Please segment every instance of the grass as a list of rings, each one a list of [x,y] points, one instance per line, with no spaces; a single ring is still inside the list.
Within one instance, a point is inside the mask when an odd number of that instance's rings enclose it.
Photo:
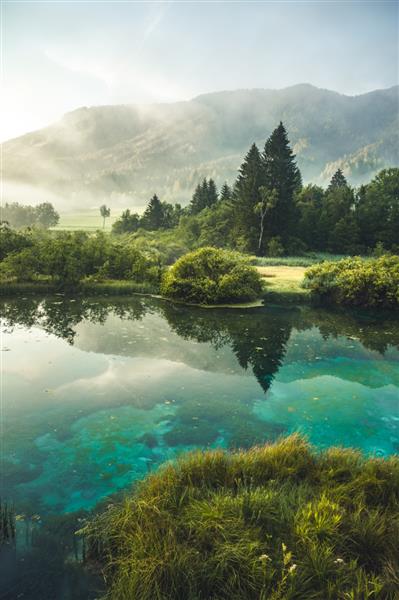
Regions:
[[[0,296],[6,297],[26,295],[36,295],[49,294],[61,291],[69,294],[86,295],[120,295],[143,294],[156,294],[159,292],[158,288],[150,283],[139,283],[132,281],[122,280],[88,281],[83,280],[73,288],[64,290],[55,282],[38,280],[30,282],[2,281],[0,285]]]
[[[256,268],[263,278],[264,286],[263,298],[267,301],[278,302],[290,302],[301,303],[310,301],[310,291],[302,287],[302,284],[306,268],[299,266],[281,266],[257,266]]]
[[[111,210],[111,216],[105,220],[105,226],[103,230],[103,221],[99,209],[93,209],[91,210],[81,211],[66,213],[61,213],[59,223],[51,230],[58,231],[62,230],[69,231],[91,231],[102,230],[109,232],[111,231],[112,225],[121,215],[122,210]]]
[[[280,266],[303,267],[308,267],[321,262],[328,261],[337,261],[348,257],[345,255],[337,255],[319,252],[314,252],[301,256],[264,257],[251,256],[250,259],[252,264],[262,267],[265,266]]]
[[[399,459],[366,459],[354,450],[333,448],[318,454],[301,436],[293,435],[276,443],[233,453],[216,450],[188,454],[174,464],[168,464],[141,482],[133,493],[120,503],[111,505],[84,529],[90,560],[102,565],[109,600],[295,600],[364,600],[369,598],[395,600],[399,586]]]

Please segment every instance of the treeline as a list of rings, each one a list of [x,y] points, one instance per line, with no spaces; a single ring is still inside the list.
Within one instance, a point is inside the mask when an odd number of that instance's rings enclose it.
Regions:
[[[267,140],[262,153],[254,143],[245,157],[233,186],[224,185],[219,193],[213,180],[204,179],[197,187],[189,205],[185,208],[160,201],[157,196],[153,197],[142,217],[126,211],[113,227],[115,233],[133,232],[140,229],[157,230],[176,228],[176,238],[191,247],[207,245],[223,246],[260,255],[278,256],[285,254],[299,254],[308,250],[350,254],[369,253],[375,249],[399,252],[399,168],[384,169],[368,184],[356,189],[350,186],[341,170],[335,172],[327,189],[311,184],[304,186],[284,125],[280,123]]]
[[[170,229],[177,226],[183,211],[179,204],[172,205],[166,202],[161,202],[156,194],[151,199],[145,211],[141,217],[138,213],[133,213],[128,209],[124,211],[119,219],[113,224],[112,231],[117,234],[130,233],[136,232],[140,228],[151,231],[161,229]]]
[[[1,221],[4,221],[14,228],[21,229],[28,227],[37,227],[46,229],[56,225],[59,220],[59,215],[55,210],[52,204],[47,201],[36,206],[25,205],[19,204],[17,201],[12,203],[5,203],[5,205],[1,207]]]

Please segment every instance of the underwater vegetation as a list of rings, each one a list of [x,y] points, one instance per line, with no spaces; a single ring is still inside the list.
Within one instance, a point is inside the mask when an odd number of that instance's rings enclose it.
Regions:
[[[229,453],[219,449],[186,454],[173,464],[168,464],[146,477],[126,499],[110,506],[83,528],[86,541],[88,560],[101,565],[108,588],[108,600],[195,600],[296,599],[323,600],[380,598],[390,600],[399,597],[399,458],[394,456],[387,459],[366,458],[354,450],[333,448],[318,453],[300,435],[291,435],[272,444]]]
[[[8,504],[0,500],[0,550],[3,545],[14,545],[15,541],[15,515],[13,507]]]

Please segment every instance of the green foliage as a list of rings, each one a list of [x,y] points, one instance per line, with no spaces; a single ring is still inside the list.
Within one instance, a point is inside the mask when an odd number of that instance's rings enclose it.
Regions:
[[[376,307],[399,308],[399,256],[384,255],[378,258],[364,260],[358,257],[345,259],[335,262],[326,262],[309,268],[305,274],[305,285],[314,294],[335,303],[369,307]]]
[[[235,253],[210,247],[205,247],[190,253],[182,257],[165,273],[161,287],[162,295],[192,303],[212,304],[253,300],[261,294],[262,286],[260,277],[255,269],[247,264],[240,256]]]
[[[46,229],[56,225],[59,220],[59,215],[55,210],[52,204],[47,201],[36,206],[24,205],[15,202],[13,203],[6,203],[1,209],[1,216],[2,220],[8,222],[10,226],[18,229],[21,228],[36,226],[41,227]]]
[[[399,459],[366,459],[354,451],[335,448],[317,454],[300,436],[294,435],[276,443],[233,453],[215,450],[184,455],[175,465],[167,465],[145,479],[122,503],[111,506],[84,529],[90,550],[89,559],[102,562],[110,600],[166,600],[211,598],[217,600],[250,600],[254,598],[278,600],[309,599],[337,600],[375,598],[394,600],[397,593],[399,561],[397,542],[399,531]]]
[[[269,240],[269,241],[267,245],[267,255],[270,257],[279,257],[283,255],[284,253],[284,248],[279,237],[274,237]]]
[[[399,168],[383,169],[370,183],[360,188],[357,194],[356,203],[356,216],[358,225],[360,238],[363,245],[369,248],[374,248],[378,242],[383,244],[386,249],[399,252]]]
[[[218,195],[215,183],[213,179],[209,179],[209,182],[205,177],[202,182],[198,184],[195,190],[188,209],[189,213],[194,215],[199,213],[206,208],[214,206],[218,201]],[[224,191],[226,192],[226,188]]]
[[[6,257],[13,252],[17,252],[22,249],[30,245],[31,243],[29,236],[16,231],[9,226],[6,222],[0,222],[0,260],[2,260]]]
[[[82,232],[53,232],[26,236],[29,243],[26,247],[9,252],[0,264],[0,274],[3,280],[12,280],[22,282],[47,279],[57,283],[58,287],[73,287],[89,276],[93,280],[118,279],[132,281],[139,284],[147,283],[158,289],[162,273],[162,262],[157,252],[148,250],[140,250],[134,241],[128,239],[121,241],[103,233],[89,234]]]
[[[110,217],[111,212],[110,208],[104,204],[100,206],[100,212],[101,216],[103,219],[103,229],[105,226],[105,219]]]
[[[112,228],[112,232],[116,234],[121,234],[135,232],[139,228],[140,222],[140,218],[137,213],[133,213],[128,209],[124,211],[119,219],[113,223]]]

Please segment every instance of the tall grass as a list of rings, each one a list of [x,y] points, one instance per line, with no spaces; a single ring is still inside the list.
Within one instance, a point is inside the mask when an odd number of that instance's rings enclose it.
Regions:
[[[232,453],[216,450],[189,454],[146,478],[133,494],[117,505],[111,506],[84,530],[88,543],[88,557],[103,564],[109,600],[252,600],[393,599],[398,598],[399,582],[399,459],[366,459],[353,450],[333,449],[318,454],[300,436],[294,435],[275,444]]]

